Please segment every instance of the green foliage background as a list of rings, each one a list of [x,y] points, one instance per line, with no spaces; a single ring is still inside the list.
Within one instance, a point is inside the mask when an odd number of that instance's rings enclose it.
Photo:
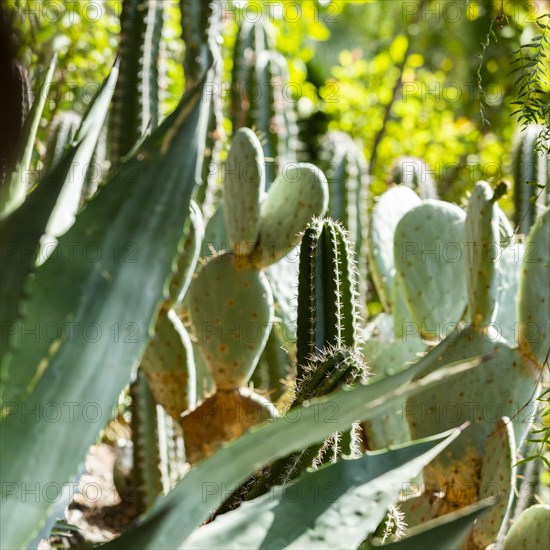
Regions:
[[[459,202],[478,179],[496,180],[510,176],[510,150],[517,119],[510,117],[516,97],[515,78],[509,75],[520,44],[527,44],[537,32],[535,21],[548,6],[544,1],[508,1],[474,0],[453,2],[373,0],[345,1],[286,0],[264,3],[264,11],[276,25],[278,49],[290,60],[291,80],[289,91],[297,101],[303,134],[312,135],[326,127],[346,131],[363,143],[367,158],[373,158],[373,146],[383,126],[372,170],[374,195],[382,192],[391,163],[402,154],[424,158],[433,170],[442,198]],[[32,68],[32,89],[36,92],[54,51],[59,51],[60,58],[39,136],[38,154],[44,154],[48,120],[57,112],[71,108],[83,111],[113,62],[117,45],[121,0],[95,2],[8,0],[5,7],[14,13],[24,65]],[[184,84],[181,63],[183,51],[178,0],[165,0],[166,10],[163,43],[162,113],[165,117],[175,106]],[[223,2],[224,20],[223,43],[226,79],[229,83],[233,48],[239,21],[257,17],[260,2]],[[220,91],[228,104],[229,89]],[[548,97],[548,74],[545,75],[545,92]],[[486,123],[479,112],[483,105]],[[505,16],[496,21],[500,9]],[[34,160],[40,169],[40,157]]]

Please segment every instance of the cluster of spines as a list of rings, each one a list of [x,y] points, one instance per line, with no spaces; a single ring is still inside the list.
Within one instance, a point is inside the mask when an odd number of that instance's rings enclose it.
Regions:
[[[326,349],[332,348],[337,349],[356,346],[358,340],[359,310],[356,264],[353,251],[345,230],[340,224],[329,219],[325,220],[317,219],[306,229],[302,239],[299,264],[297,335],[297,352],[298,378],[302,373],[310,358]]]

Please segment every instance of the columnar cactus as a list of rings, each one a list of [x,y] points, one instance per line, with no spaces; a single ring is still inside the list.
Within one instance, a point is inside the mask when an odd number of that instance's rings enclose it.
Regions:
[[[223,116],[221,88],[222,82],[223,62],[218,41],[221,33],[222,17],[221,0],[204,1],[198,2],[194,0],[180,0],[180,4],[182,19],[182,34],[185,45],[185,55],[183,60],[185,83],[185,88],[188,92],[195,86],[203,74],[207,73],[209,110],[209,117],[202,169],[201,185],[197,190],[195,199],[202,209],[204,215],[207,219],[211,216],[218,186],[219,172],[216,168],[220,163],[220,155],[225,137],[223,126]]]
[[[340,224],[329,219],[315,219],[305,230],[300,247],[297,334],[297,377],[291,409],[311,399],[328,395],[339,387],[367,377],[367,370],[360,353],[358,323],[358,295],[354,253],[345,231]],[[317,466],[326,461],[334,462],[343,454],[352,455],[358,453],[359,441],[358,426],[354,426],[350,432],[335,434],[324,442],[307,448],[300,452],[276,461],[251,479],[224,504],[223,510],[235,507],[242,499],[249,500],[262,494],[274,485],[291,481],[300,475],[310,466]]]
[[[120,74],[115,92],[109,123],[110,161],[116,165],[123,156],[129,153],[148,128],[155,128],[159,122],[160,113],[159,102],[159,85],[162,67],[161,58],[161,40],[165,3],[154,0],[127,0],[122,3],[120,45]]]
[[[160,466],[160,457],[158,439],[158,421],[156,404],[142,369],[138,369],[135,381],[130,386],[131,408],[131,424],[133,444],[132,451],[133,456],[132,479],[132,486],[136,503],[137,512],[142,513],[149,509],[163,491]]]
[[[514,221],[519,233],[527,234],[535,219],[550,203],[550,158],[547,150],[536,150],[537,139],[543,127],[539,125],[528,125],[526,129],[518,130],[513,148],[512,161],[512,169],[514,180],[514,202],[515,206]]]
[[[390,182],[394,184],[402,184],[416,191],[422,199],[437,199],[438,197],[435,183],[432,177],[428,166],[423,160],[418,158],[405,156],[398,159],[394,164],[391,171]]]
[[[356,268],[354,256],[349,242],[342,227],[336,222],[319,220],[309,226],[304,234],[301,245],[298,292],[297,348],[298,379],[304,374],[303,370],[312,358],[328,349],[355,348],[358,340],[358,305]]]
[[[260,137],[266,161],[267,187],[281,171],[287,163],[296,161],[296,153],[299,148],[298,131],[293,101],[288,88],[288,64],[285,58],[274,49],[273,31],[269,22],[263,17],[252,23],[245,20],[240,29],[235,47],[233,62],[231,115],[234,130],[244,127],[253,127]]]
[[[197,346],[217,388],[217,393],[182,418],[182,424],[186,437],[187,457],[194,462],[210,453],[225,440],[238,435],[251,424],[244,414],[246,407],[259,408],[264,412],[256,416],[256,423],[272,412],[256,399],[244,393],[243,388],[251,377],[269,335],[274,318],[273,294],[263,269],[279,260],[296,245],[303,230],[312,217],[322,215],[327,208],[328,194],[326,179],[320,170],[310,164],[296,164],[277,177],[266,195],[264,158],[259,140],[250,129],[239,129],[235,135],[227,158],[225,190],[225,219],[231,250],[224,250],[210,257],[195,275],[188,292],[188,310]],[[232,421],[221,410],[233,404],[236,417]],[[205,416],[212,408],[216,411],[205,435]]]

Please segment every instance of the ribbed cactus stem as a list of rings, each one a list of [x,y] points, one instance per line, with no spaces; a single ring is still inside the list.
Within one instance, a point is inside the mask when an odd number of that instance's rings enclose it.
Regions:
[[[289,81],[288,64],[284,56],[275,51],[271,25],[264,17],[254,22],[243,22],[238,35],[233,58],[231,118],[234,130],[243,127],[253,127],[260,137],[266,159],[267,183],[268,188],[276,176],[280,174],[286,165],[297,160],[297,152],[300,148],[294,103],[286,85]]]
[[[152,395],[142,370],[138,369],[136,379],[130,386],[131,406],[131,423],[133,446],[133,464],[132,473],[137,509],[137,513],[143,513],[151,507],[156,499],[162,492],[162,486],[158,440],[157,415],[156,403]]]
[[[117,164],[122,157],[129,153],[148,128],[154,128],[158,125],[160,116],[159,99],[159,86],[161,65],[161,36],[164,16],[165,2],[157,0],[125,0],[122,5],[120,44],[120,74],[114,96],[109,126],[110,159],[113,164]]]
[[[298,286],[297,353],[298,377],[300,378],[311,357],[328,348],[355,347],[358,337],[358,297],[354,253],[342,226],[331,220],[316,220],[306,230],[302,240],[300,255],[300,270]]]
[[[218,38],[222,35],[221,6],[220,0],[207,1],[187,0],[179,0],[182,18],[182,34],[185,45],[185,53],[183,61],[186,91],[191,90],[208,70],[207,87],[209,106],[209,117],[202,169],[201,185],[197,189],[195,199],[200,206],[206,218],[211,218],[218,188],[220,156],[225,138],[223,109],[221,87],[223,72],[223,62]]]

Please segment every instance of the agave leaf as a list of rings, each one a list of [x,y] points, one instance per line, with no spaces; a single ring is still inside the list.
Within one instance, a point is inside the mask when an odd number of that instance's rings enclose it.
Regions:
[[[29,186],[27,181],[27,177],[34,147],[34,143],[39,125],[47,98],[47,93],[53,77],[54,71],[57,61],[57,54],[55,54],[50,64],[43,84],[40,90],[39,95],[35,100],[28,115],[21,135],[24,146],[21,159],[14,172],[10,175],[5,183],[0,189],[0,220],[6,217],[23,203]]]
[[[356,548],[381,522],[388,508],[397,497],[404,483],[416,476],[429,461],[446,447],[461,432],[457,430],[442,441],[440,436],[393,450],[366,454],[355,460],[341,460],[335,464],[304,475],[294,483],[277,487],[269,493],[251,502],[245,502],[237,509],[219,517],[212,523],[195,531],[184,544],[183,548],[193,549],[240,548],[254,549],[267,548]]]
[[[461,548],[464,543],[475,520],[495,503],[489,499],[478,502],[460,510],[428,522],[417,528],[411,529],[409,535],[401,540],[383,546],[391,550],[455,550]],[[377,548],[379,546],[361,546],[362,550]]]
[[[172,266],[189,212],[189,201],[199,174],[207,119],[202,85],[185,96],[177,109],[143,144],[134,157],[124,163],[81,213],[73,227],[58,240],[63,254],[46,262],[37,272],[28,288],[30,297],[23,306],[24,320],[18,323],[17,330],[46,326],[61,327],[60,335],[49,341],[45,333],[24,343],[16,337],[6,360],[18,375],[16,386],[10,392],[13,401],[4,412],[9,414],[1,429],[0,463],[3,479],[11,481],[12,493],[5,494],[0,514],[2,548],[20,548],[30,541],[53,504],[51,494],[41,492],[36,499],[23,499],[20,492],[29,487],[68,489],[86,450],[111,416],[111,410],[122,388],[128,383],[132,367],[139,359],[149,338],[149,327],[164,296],[167,280],[172,274]],[[64,252],[67,243],[77,243],[81,251],[92,245],[102,253],[94,262],[80,252],[70,255]],[[51,421],[52,410],[43,408],[51,405],[59,412],[55,422]],[[39,411],[37,418],[23,414],[22,410]],[[123,254],[125,245],[129,245],[134,254]]]
[[[38,186],[27,198],[23,204],[0,222],[0,245],[3,251],[2,262],[10,263],[4,269],[0,281],[0,320],[2,328],[2,351],[0,359],[6,350],[6,344],[19,313],[26,279],[34,268],[37,246],[51,220],[52,212],[67,181],[72,185],[71,181],[78,178],[78,172],[84,178],[85,170],[73,170],[79,161],[83,165],[88,162],[107,113],[118,70],[115,66],[96,94],[80,127],[73,146],[67,150],[61,161],[49,172]]]
[[[130,548],[171,549],[180,547],[198,525],[209,517],[235,487],[239,486],[254,472],[268,463],[323,440],[337,431],[347,430],[354,421],[368,419],[403,402],[406,395],[413,395],[422,389],[438,383],[445,377],[450,384],[468,370],[480,364],[485,359],[481,358],[472,362],[445,369],[404,387],[394,388],[395,382],[390,377],[370,385],[341,390],[323,398],[313,401],[309,405],[292,409],[292,413],[275,419],[249,431],[200,463],[187,474],[166,497],[160,499],[151,510],[133,527],[119,538],[104,546],[109,550]]]

